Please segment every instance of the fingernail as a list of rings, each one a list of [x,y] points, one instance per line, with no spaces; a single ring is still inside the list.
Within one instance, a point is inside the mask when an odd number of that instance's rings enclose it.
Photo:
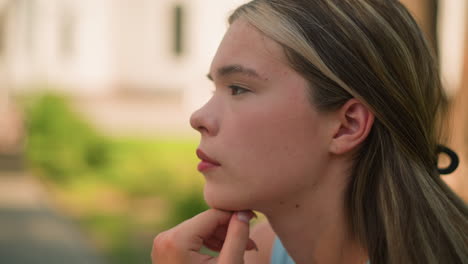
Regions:
[[[241,211],[237,212],[237,218],[241,221],[247,223],[249,223],[252,218],[254,214],[252,212],[248,211]]]

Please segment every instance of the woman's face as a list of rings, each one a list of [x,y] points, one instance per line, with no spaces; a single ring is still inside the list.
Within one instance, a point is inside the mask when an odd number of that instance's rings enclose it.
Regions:
[[[202,134],[199,150],[221,165],[202,170],[206,180],[204,193],[207,203],[212,207],[227,210],[237,210],[252,209],[261,211],[275,203],[281,203],[290,199],[298,199],[317,184],[324,173],[328,157],[327,146],[328,142],[327,129],[327,115],[318,113],[309,102],[307,92],[307,83],[305,79],[288,66],[286,57],[281,46],[261,33],[241,18],[231,25],[218,49],[211,66],[209,76],[213,81],[215,88],[214,94],[208,102],[191,116],[191,125]]]

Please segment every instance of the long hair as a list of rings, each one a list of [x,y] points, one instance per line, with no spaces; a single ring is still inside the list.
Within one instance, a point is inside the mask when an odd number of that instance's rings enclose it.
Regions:
[[[437,167],[437,144],[442,142],[442,125],[447,107],[447,100],[442,88],[436,58],[413,18],[398,0],[255,0],[239,7],[231,16],[228,22],[232,23],[240,17],[283,46],[289,65],[309,81],[311,103],[320,111],[334,111],[351,98],[357,98],[373,112],[376,118],[369,136],[360,147],[354,161],[354,167],[348,191],[347,208],[353,230],[360,242],[368,251],[371,263],[385,264],[418,263],[468,263],[468,207],[441,179]]]

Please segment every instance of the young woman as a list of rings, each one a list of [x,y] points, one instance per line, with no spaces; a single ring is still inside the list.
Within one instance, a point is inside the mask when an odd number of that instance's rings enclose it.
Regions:
[[[204,196],[211,209],[156,237],[152,254],[153,263],[217,263],[228,264],[251,263],[292,263],[291,257],[298,264],[320,263],[377,264],[428,263],[468,263],[468,208],[441,180],[437,160],[441,140],[440,129],[446,102],[440,82],[436,60],[413,19],[404,7],[396,0],[255,0],[238,8],[230,18],[230,26],[215,56],[208,76],[217,88],[207,104],[192,115],[191,125],[201,133],[201,141],[197,154],[202,161],[198,168],[206,178]],[[253,214],[251,209],[264,213],[268,221],[256,226],[250,235],[248,223]],[[221,252],[215,259],[198,253],[202,245]]]

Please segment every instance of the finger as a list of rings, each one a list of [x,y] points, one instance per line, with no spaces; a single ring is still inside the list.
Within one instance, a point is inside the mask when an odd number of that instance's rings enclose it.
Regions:
[[[210,238],[204,241],[204,246],[209,249],[216,252],[220,252],[222,248],[224,241],[213,238]]]
[[[217,228],[213,235],[214,238],[224,241],[227,233],[228,227],[228,225],[224,225]]]
[[[241,211],[243,212],[238,212],[233,215],[230,220],[225,242],[219,256],[219,263],[234,264],[243,264],[244,262],[243,258],[249,239],[249,220],[253,217],[253,213],[250,211]]]
[[[196,251],[200,250],[203,244],[204,240],[207,240],[212,237],[215,232],[220,226],[227,225],[232,214],[232,212],[228,212],[215,209],[210,209],[182,223],[178,228],[178,232],[185,235],[180,238],[184,240],[180,242],[184,245],[184,247],[190,250]]]
[[[212,237],[204,241],[204,246],[213,251],[220,252],[223,246],[224,242],[224,238],[221,240],[215,237],[215,238]],[[254,250],[258,251],[258,248],[255,242],[251,239],[249,239],[247,243],[246,249],[247,251]]]
[[[211,237],[205,238],[203,240],[204,246],[212,250],[219,252],[221,249],[225,239],[227,232],[227,226],[229,225],[223,225],[218,227],[217,227],[215,231],[209,236]]]

